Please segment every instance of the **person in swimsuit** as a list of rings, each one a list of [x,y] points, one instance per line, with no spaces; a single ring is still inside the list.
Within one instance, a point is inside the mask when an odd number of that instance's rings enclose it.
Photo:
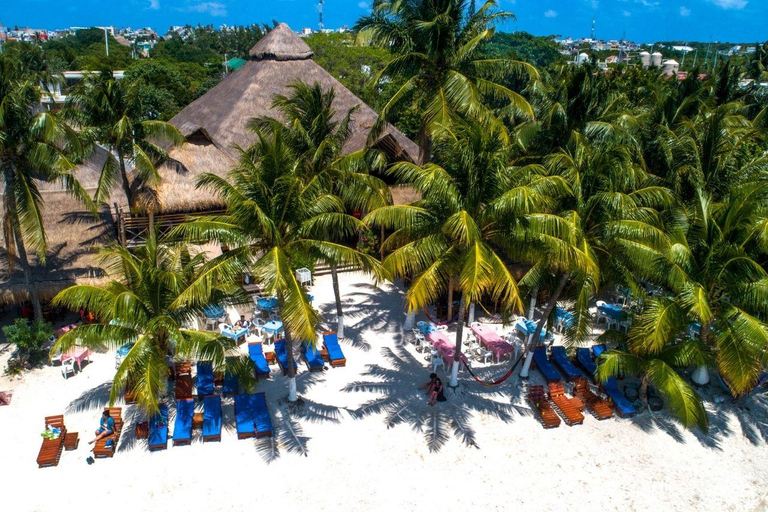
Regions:
[[[436,377],[431,391],[429,400],[428,405],[433,406],[437,400],[444,401],[443,390],[443,386],[441,380],[437,377]]]
[[[90,441],[89,440],[89,444],[94,444],[99,440],[105,437],[112,435],[115,431],[115,424],[114,419],[110,416],[108,411],[106,409],[102,415],[100,422],[100,426],[95,432],[96,438]]]

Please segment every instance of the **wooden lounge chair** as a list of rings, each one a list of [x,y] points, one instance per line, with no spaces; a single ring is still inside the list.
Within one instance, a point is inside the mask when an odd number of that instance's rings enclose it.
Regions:
[[[554,428],[559,427],[561,421],[549,402],[542,386],[530,386],[528,394],[528,398],[532,406],[539,414],[543,425],[545,429]]]
[[[599,420],[607,419],[613,417],[613,411],[610,404],[599,396],[592,392],[588,382],[586,378],[579,378],[574,383],[574,393],[585,405],[588,411]]]
[[[576,401],[566,396],[562,382],[548,383],[549,391],[549,397],[568,425],[571,426],[582,424],[585,419],[581,411],[584,406],[580,400]]]
[[[61,429],[60,436],[56,439],[43,439],[42,444],[37,459],[38,467],[40,468],[57,466],[61,456],[64,446],[64,441],[66,434],[63,415],[49,416],[45,418],[45,424]]]
[[[175,365],[175,397],[177,401],[192,398],[192,388],[191,365],[189,362],[182,362]]]
[[[96,444],[93,450],[94,458],[112,458],[117,448],[123,424],[123,422],[121,414],[122,408],[118,407],[108,408],[108,407],[104,409],[108,411],[115,423],[115,430],[114,434],[103,438],[96,442]],[[108,447],[107,444],[109,440],[113,440]]]

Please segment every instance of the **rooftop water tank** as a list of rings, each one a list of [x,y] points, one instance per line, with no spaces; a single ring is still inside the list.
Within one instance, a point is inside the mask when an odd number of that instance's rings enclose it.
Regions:
[[[645,51],[641,52],[640,52],[639,56],[641,63],[644,68],[646,68],[650,67],[651,61],[651,56],[649,52]]]
[[[679,64],[675,59],[671,59],[663,62],[662,67],[662,74],[669,76],[676,75],[679,70]]]
[[[577,64],[581,65],[585,63],[589,62],[589,55],[585,53],[580,53],[577,57]]]
[[[662,54],[659,52],[655,52],[650,56],[651,62],[651,66],[658,67],[660,67],[662,63]]]

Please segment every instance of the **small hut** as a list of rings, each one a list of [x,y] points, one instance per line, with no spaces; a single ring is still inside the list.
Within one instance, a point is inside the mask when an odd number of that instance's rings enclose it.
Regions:
[[[206,190],[195,189],[195,183],[201,174],[209,172],[225,176],[235,163],[237,156],[233,146],[247,147],[255,141],[255,135],[245,127],[252,117],[279,115],[271,107],[276,94],[289,94],[289,86],[300,80],[310,84],[317,82],[325,88],[335,90],[335,108],[338,116],[344,115],[348,109],[357,106],[351,122],[351,136],[344,150],[350,153],[364,148],[371,129],[377,120],[377,114],[312,59],[313,53],[309,46],[285,24],[279,24],[250,50],[250,60],[212,89],[179,112],[171,121],[184,134],[187,143],[182,147],[171,149],[168,161],[161,171],[163,181],[156,192],[161,214],[200,212],[220,208],[216,198]],[[373,145],[386,153],[391,160],[418,161],[418,147],[403,134],[391,125],[387,125]]]
[[[77,200],[56,183],[39,182],[39,187],[43,204],[43,219],[47,237],[48,249],[44,266],[35,255],[29,254],[33,277],[41,300],[51,299],[58,292],[73,284],[95,284],[104,280],[106,276],[95,252],[97,248],[116,241],[116,231],[112,215],[106,205],[100,209],[96,218]],[[18,260],[9,268],[5,240],[0,236],[0,305],[18,304],[29,298],[28,289]],[[107,152],[99,147],[90,160],[76,169],[75,175],[91,196],[95,193],[101,168],[106,158]],[[3,195],[0,187],[0,208],[3,202]]]

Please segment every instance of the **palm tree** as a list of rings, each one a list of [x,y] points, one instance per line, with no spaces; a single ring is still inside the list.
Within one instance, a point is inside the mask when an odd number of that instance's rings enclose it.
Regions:
[[[385,183],[369,173],[369,170],[381,170],[387,163],[380,151],[364,150],[343,155],[344,148],[351,134],[349,126],[356,107],[350,109],[338,121],[333,105],[335,94],[333,89],[324,91],[319,83],[309,84],[300,81],[289,86],[290,96],[276,95],[272,107],[282,114],[282,120],[269,117],[254,118],[248,124],[254,131],[271,134],[280,129],[286,142],[302,163],[296,170],[307,180],[315,179],[321,187],[342,200],[348,210],[365,212],[391,203],[391,195]],[[340,338],[344,337],[344,319],[338,276],[338,264],[330,261],[333,288],[336,302],[337,322],[337,333]],[[338,234],[328,231],[324,236],[329,240]]]
[[[215,241],[231,249],[212,261],[212,267],[233,277],[244,270],[261,282],[264,291],[277,297],[283,322],[288,353],[292,355],[294,341],[315,343],[319,318],[305,291],[296,278],[295,271],[299,263],[309,260],[353,265],[376,274],[378,267],[376,260],[344,245],[325,240],[325,235],[330,232],[342,237],[354,235],[363,227],[360,221],[345,212],[343,201],[327,190],[316,175],[302,173],[303,159],[292,150],[282,127],[273,124],[267,134],[257,130],[257,141],[246,150],[242,150],[238,166],[225,179],[213,174],[202,175],[197,186],[210,188],[225,201],[227,210],[225,215],[196,219],[177,228],[173,234],[194,241]],[[294,367],[288,364],[289,401],[297,401]]]
[[[396,277],[412,276],[413,280],[405,295],[409,312],[417,311],[437,301],[450,286],[452,280],[458,280],[458,289],[462,294],[459,310],[459,327],[456,338],[456,349],[450,384],[455,387],[461,352],[464,316],[468,304],[490,295],[506,311],[522,310],[522,305],[517,284],[507,264],[507,257],[523,245],[524,230],[519,226],[521,217],[546,207],[566,187],[563,178],[546,176],[543,168],[535,166],[513,168],[508,165],[510,149],[505,132],[474,122],[441,131],[436,141],[436,155],[445,165],[400,163],[393,166],[391,171],[401,182],[408,183],[421,193],[422,199],[410,205],[386,206],[373,211],[364,219],[367,224],[380,225],[395,232],[385,241],[385,247],[395,249],[382,263]]]
[[[62,183],[71,194],[81,200],[95,213],[88,196],[73,174],[77,159],[84,156],[85,148],[77,134],[56,115],[41,109],[40,103],[41,95],[40,81],[43,77],[23,67],[24,60],[14,52],[0,55],[0,166],[4,188],[3,197],[3,232],[9,266],[12,270],[17,258],[22,270],[36,318],[42,320],[42,311],[29,260],[28,248],[36,255],[41,264],[45,263],[47,246],[43,214],[44,206],[37,181],[56,181]]]
[[[525,73],[533,77],[539,76],[534,67],[525,63],[508,59],[493,59],[480,56],[479,49],[494,36],[493,24],[513,19],[512,13],[494,10],[497,4],[495,0],[488,0],[473,14],[468,14],[466,0],[387,0],[376,2],[372,15],[360,18],[355,26],[359,43],[376,45],[387,49],[395,55],[373,80],[377,85],[384,77],[401,79],[405,82],[380,111],[380,121],[387,121],[398,105],[405,101],[414,101],[422,117],[419,131],[420,159],[423,164],[430,160],[432,131],[440,124],[447,125],[458,115],[467,116],[488,122],[496,120],[496,116],[488,105],[498,102],[513,117],[531,118],[533,114],[530,106],[521,95],[499,84],[500,80],[510,73]]]
[[[132,165],[138,179],[142,184],[157,185],[161,179],[157,169],[157,164],[167,157],[167,152],[160,144],[182,145],[185,140],[182,134],[170,123],[152,119],[153,113],[143,111],[136,87],[115,79],[110,70],[104,70],[99,73],[86,77],[68,97],[65,113],[68,118],[87,131],[99,143],[108,147],[110,153],[103,166],[94,199],[98,203],[107,201],[112,190],[120,180],[129,207],[133,206],[131,183],[128,176],[128,165]]]
[[[55,297],[54,302],[73,310],[84,308],[92,312],[101,323],[84,325],[61,336],[51,351],[64,351],[74,344],[82,345],[93,349],[105,346],[117,348],[128,342],[135,343],[118,368],[110,391],[110,404],[114,403],[127,385],[132,389],[141,408],[150,415],[157,412],[161,393],[165,390],[170,373],[169,358],[177,360],[199,359],[212,361],[215,367],[223,367],[226,356],[237,354],[235,342],[216,333],[189,328],[194,319],[203,314],[203,307],[209,304],[245,301],[241,289],[233,284],[210,262],[206,262],[203,253],[193,254],[186,244],[165,245],[158,242],[156,232],[151,232],[144,246],[131,251],[118,245],[103,249],[102,256],[113,279],[103,286],[77,285],[64,290]]]

